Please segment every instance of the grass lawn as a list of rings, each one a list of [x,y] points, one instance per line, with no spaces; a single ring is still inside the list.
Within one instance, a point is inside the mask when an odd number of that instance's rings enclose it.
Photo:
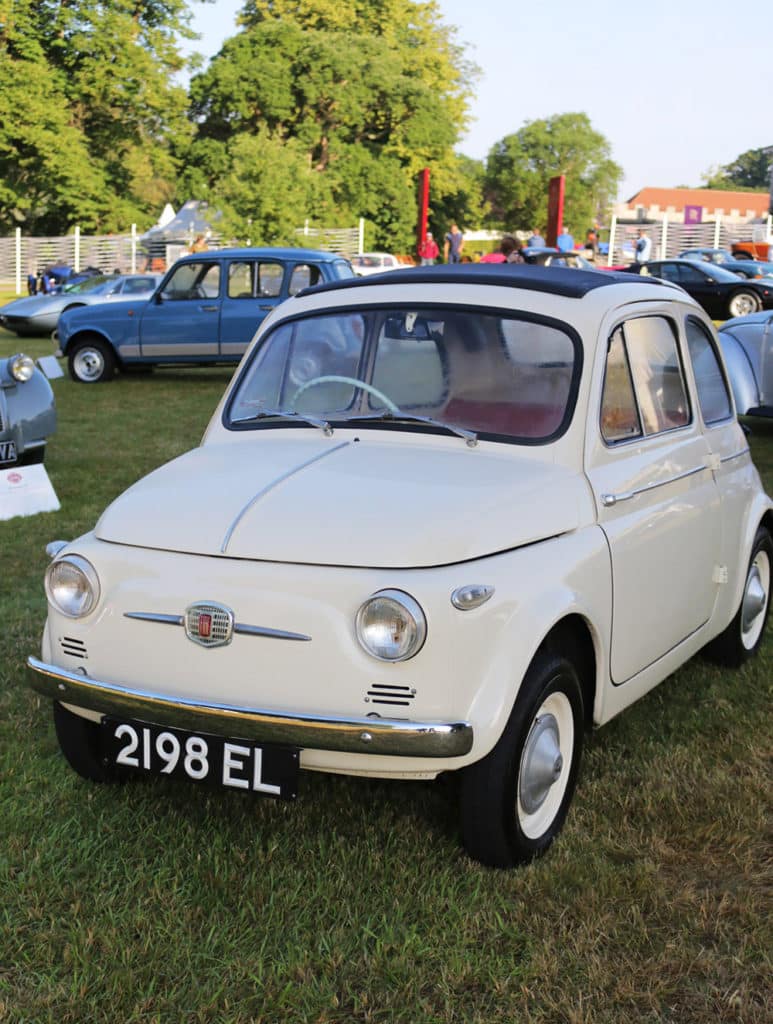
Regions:
[[[726,672],[698,658],[590,739],[575,802],[561,839],[545,859],[518,873],[493,872],[468,861],[458,844],[455,779],[401,784],[304,773],[298,802],[285,805],[183,784],[136,782],[113,788],[84,783],[67,767],[57,748],[49,704],[26,687],[24,662],[37,651],[45,617],[45,543],[88,531],[109,501],[145,472],[196,444],[231,372],[227,369],[162,371],[90,388],[55,380],[60,427],[48,446],[47,468],[62,505],[62,511],[0,523],[0,1019],[9,1024],[231,1024],[301,1022],[622,1024],[651,1022],[768,1024],[773,1019],[770,825],[772,629],[760,658],[739,672]],[[751,446],[769,491],[773,489],[773,424],[754,424]],[[0,330],[0,358],[22,349],[35,356],[52,352],[48,340],[20,341]]]

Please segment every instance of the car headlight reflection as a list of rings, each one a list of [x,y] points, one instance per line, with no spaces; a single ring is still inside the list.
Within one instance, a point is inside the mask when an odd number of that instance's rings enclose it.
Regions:
[[[68,555],[51,563],[45,573],[45,587],[47,596],[51,604],[67,617],[78,618],[88,615],[96,606],[99,600],[100,592],[99,580],[96,571],[86,559],[76,555]]]
[[[30,380],[34,373],[35,365],[33,359],[25,354],[20,353],[11,357],[8,361],[8,368],[11,376],[17,381],[22,383]]]
[[[425,616],[419,604],[409,595],[401,591],[389,589],[378,592],[363,603],[356,616],[356,631],[359,642],[369,654],[380,660],[393,662],[406,660],[418,653],[425,641],[427,629]]]

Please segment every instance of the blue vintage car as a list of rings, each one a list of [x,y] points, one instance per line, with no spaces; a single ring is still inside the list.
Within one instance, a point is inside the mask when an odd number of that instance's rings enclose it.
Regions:
[[[0,361],[0,469],[43,462],[47,438],[56,430],[56,413],[53,393],[48,380],[30,357],[20,353]]]
[[[119,369],[166,364],[209,364],[238,362],[262,320],[275,306],[310,285],[354,277],[350,262],[337,254],[297,248],[237,248],[190,254],[174,264],[150,299],[67,311],[60,317],[57,330],[60,348],[57,354],[67,356],[70,375],[77,382],[94,383],[107,380]]]

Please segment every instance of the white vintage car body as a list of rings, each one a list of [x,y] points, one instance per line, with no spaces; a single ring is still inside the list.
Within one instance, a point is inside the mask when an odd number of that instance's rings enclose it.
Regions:
[[[96,570],[99,594],[92,611],[80,618],[66,615],[50,602],[40,659],[30,659],[32,686],[95,723],[105,714],[256,742],[293,744],[303,769],[422,780],[479,763],[500,744],[531,663],[548,637],[559,638],[581,664],[585,722],[600,726],[640,697],[730,625],[744,601],[756,646],[769,603],[770,559],[765,555],[750,599],[749,567],[757,533],[773,524],[773,502],[765,495],[730,400],[718,421],[706,425],[684,334],[688,321],[716,351],[716,335],[702,311],[684,292],[659,282],[596,272],[499,267],[406,270],[379,282],[315,288],[283,304],[265,321],[196,449],[151,473],[111,504],[92,531],[57,552],[55,562],[76,554]],[[543,318],[570,331],[576,357],[567,418],[545,443],[464,435],[395,417],[320,426],[267,416],[248,424],[228,420],[257,350],[281,326],[342,309],[351,317],[374,309],[494,311],[539,325]],[[604,438],[601,423],[609,342],[621,325],[650,318],[671,326],[689,399],[682,423],[645,436]],[[392,662],[375,657],[358,638],[357,610],[382,590],[410,595],[426,617],[426,638],[412,657]],[[187,636],[186,610],[199,601],[234,612],[231,642],[208,649]],[[461,588],[470,588],[466,608],[451,602]],[[400,323],[401,339],[413,324],[410,312]]]

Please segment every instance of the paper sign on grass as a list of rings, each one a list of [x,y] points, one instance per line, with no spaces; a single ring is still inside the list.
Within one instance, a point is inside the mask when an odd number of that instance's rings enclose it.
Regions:
[[[60,508],[60,504],[43,464],[36,464],[31,466],[15,467],[0,471],[0,520],[6,520],[18,516],[27,516],[46,511],[55,511]]]

